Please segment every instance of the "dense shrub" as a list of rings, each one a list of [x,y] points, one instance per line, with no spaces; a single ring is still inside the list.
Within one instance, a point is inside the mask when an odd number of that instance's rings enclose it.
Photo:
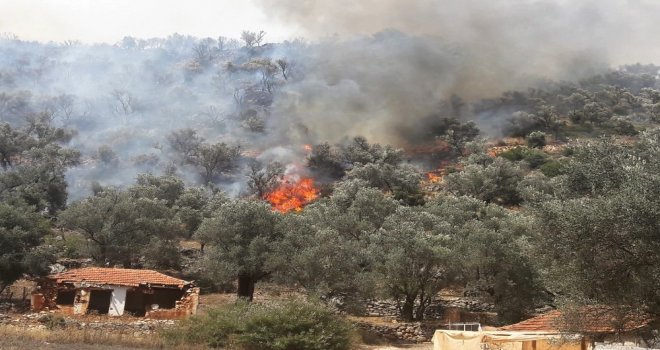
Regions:
[[[563,171],[563,166],[559,161],[553,160],[551,160],[540,166],[539,170],[546,176],[549,177],[554,177],[562,174],[564,170]]]
[[[606,128],[610,130],[611,133],[619,135],[634,136],[638,134],[638,132],[630,121],[620,118],[613,118],[606,124]]]
[[[272,305],[264,305],[239,303],[208,311],[205,315],[197,316],[183,322],[176,327],[165,330],[162,334],[167,343],[180,345],[191,344],[203,344],[213,347],[222,347],[234,349],[285,350],[291,349],[302,350],[340,350],[349,349],[351,344],[352,330],[350,324],[321,304],[296,300]]]
[[[54,330],[60,328],[66,328],[66,320],[62,316],[50,314],[46,314],[40,317],[39,317],[38,321],[46,327],[46,328],[50,330]]]
[[[519,161],[523,160],[528,163],[531,168],[535,169],[541,166],[546,163],[547,157],[545,153],[541,151],[524,147],[517,147],[501,153],[500,155],[501,157],[511,161]]]
[[[546,137],[545,133],[538,131],[534,131],[527,135],[526,139],[527,143],[528,146],[534,148],[541,148],[546,145]]]

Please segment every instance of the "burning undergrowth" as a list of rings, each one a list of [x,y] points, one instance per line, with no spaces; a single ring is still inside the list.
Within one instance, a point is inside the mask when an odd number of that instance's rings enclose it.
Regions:
[[[267,194],[265,198],[273,207],[276,210],[284,213],[292,211],[301,211],[305,205],[317,199],[319,195],[319,191],[314,185],[314,180],[311,178],[301,178],[294,176],[285,178],[275,190]]]

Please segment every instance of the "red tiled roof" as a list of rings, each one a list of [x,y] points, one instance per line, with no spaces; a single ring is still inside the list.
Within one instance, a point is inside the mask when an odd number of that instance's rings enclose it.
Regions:
[[[97,284],[127,286],[132,286],[134,287],[145,284],[173,286],[177,286],[181,287],[190,283],[152,270],[91,267],[87,268],[74,269],[64,272],[49,277],[59,283],[76,283],[85,282]]]
[[[626,332],[641,328],[649,324],[653,320],[648,315],[641,313],[635,314],[629,313],[617,318],[617,314],[613,308],[602,306],[585,306],[567,316],[563,316],[561,311],[557,310],[551,311],[515,324],[509,325],[501,328],[502,330],[513,331],[542,332],[546,332],[573,331],[581,333],[613,333],[618,331],[622,331]]]
[[[502,327],[501,330],[520,331],[537,331],[556,332],[560,330],[557,324],[559,320],[561,315],[560,311],[554,310],[538,316],[522,321],[518,323]]]

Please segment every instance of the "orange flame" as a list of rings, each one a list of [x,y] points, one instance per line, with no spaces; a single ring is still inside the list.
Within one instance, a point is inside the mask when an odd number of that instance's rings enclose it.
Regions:
[[[442,180],[442,176],[439,173],[435,172],[431,171],[433,172],[429,172],[426,174],[429,181],[429,182],[434,183],[440,182]]]
[[[303,147],[305,151],[309,153],[312,152],[313,148],[312,145],[308,144],[304,144]]]
[[[303,178],[295,182],[285,181],[276,189],[272,192],[266,195],[266,200],[270,202],[274,209],[280,212],[286,213],[292,210],[301,211],[304,206],[314,200],[318,197],[318,191],[314,186],[314,181],[310,178]]]

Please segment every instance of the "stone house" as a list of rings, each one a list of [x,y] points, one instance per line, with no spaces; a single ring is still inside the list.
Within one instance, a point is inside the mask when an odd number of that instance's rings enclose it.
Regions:
[[[51,310],[70,315],[98,314],[112,316],[130,315],[155,319],[181,319],[195,314],[198,305],[199,289],[191,282],[179,279],[151,270],[90,267],[70,270],[49,276],[39,281],[36,289],[31,295],[31,306],[34,311]]]
[[[587,306],[565,314],[557,309],[526,320],[494,330],[482,331],[449,330],[441,329],[436,331],[433,337],[434,350],[628,350],[656,348],[659,334],[656,321],[649,315],[641,313],[621,312],[607,306]]]

